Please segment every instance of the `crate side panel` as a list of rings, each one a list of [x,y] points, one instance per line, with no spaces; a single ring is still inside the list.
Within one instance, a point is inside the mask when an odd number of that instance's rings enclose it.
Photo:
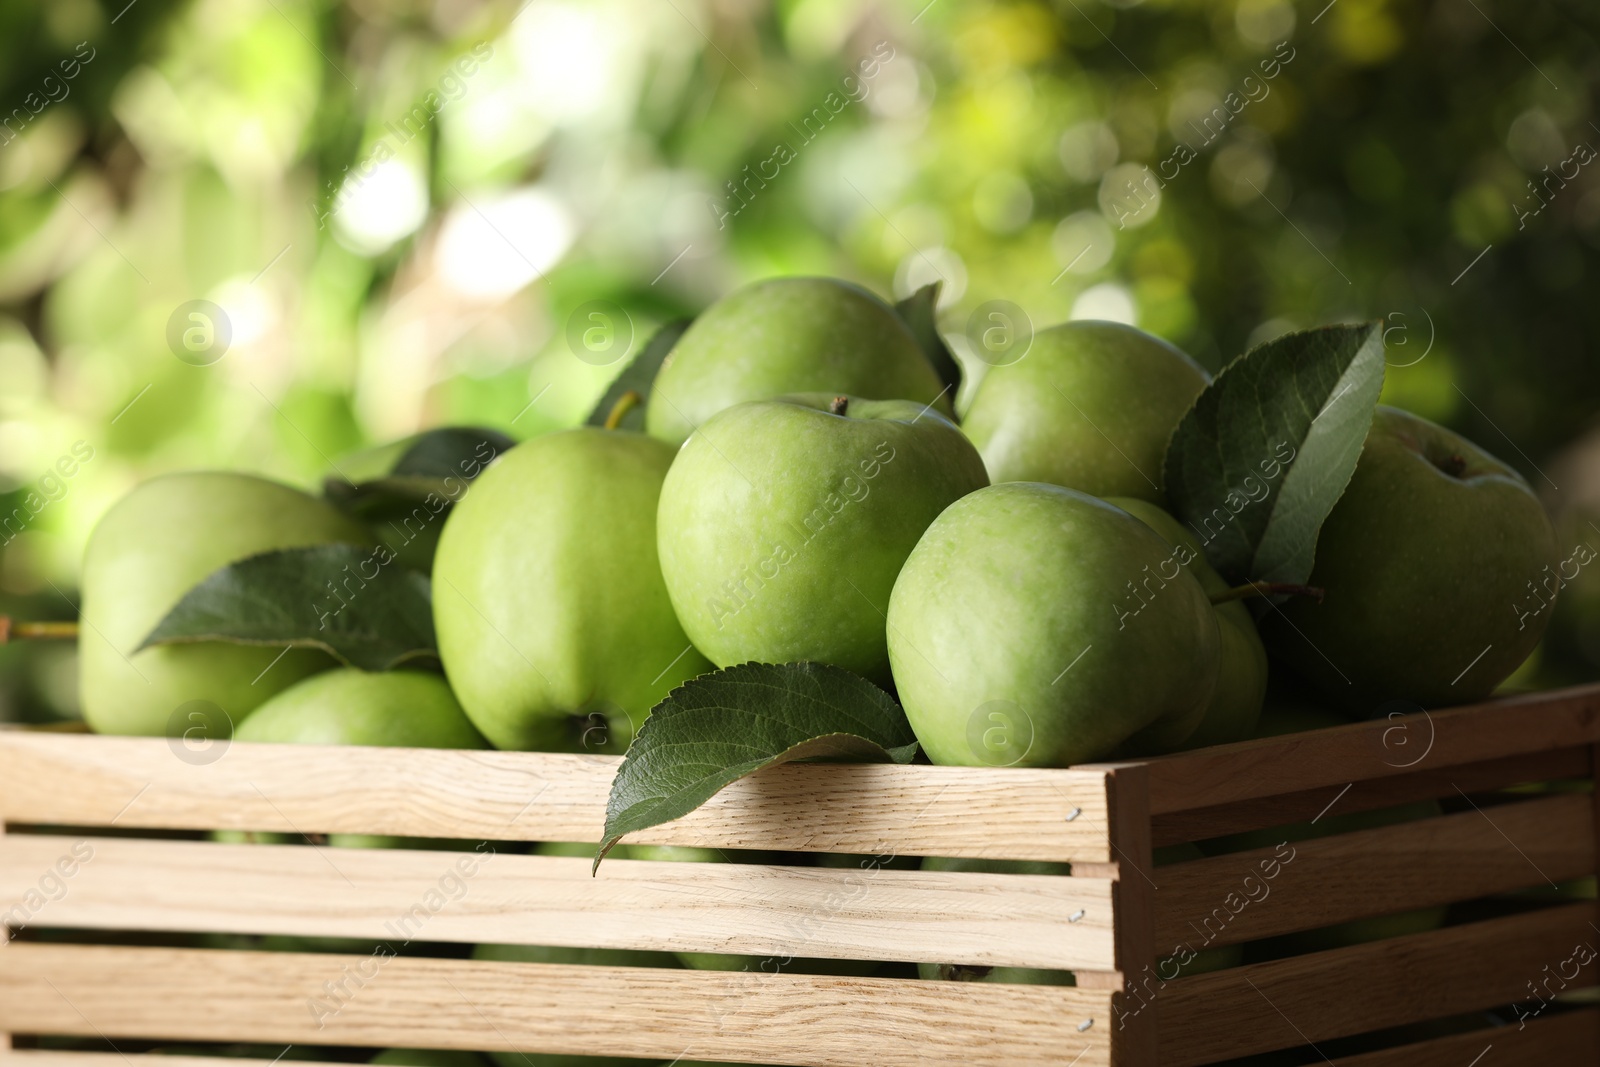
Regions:
[[[65,826],[374,834],[483,840],[599,841],[607,797],[620,758],[583,755],[358,747],[231,744],[210,764],[179,760],[165,739],[68,736],[17,731],[0,733],[0,821]],[[1105,775],[1098,771],[842,764],[789,764],[773,767],[727,787],[704,806],[679,820],[630,835],[628,841],[690,846],[1107,862]]]
[[[1171,865],[1157,870],[1156,919],[1157,945],[1227,945],[1383,914],[1391,914],[1564,881],[1594,872],[1596,861],[1592,800],[1588,794],[1564,794],[1474,810]]]
[[[160,1055],[160,1059],[152,1060],[143,1067],[170,1067],[169,1053],[132,1053],[128,1054],[32,1049],[18,1049],[7,1055],[0,1052],[0,1067],[136,1067],[149,1055]],[[296,1067],[352,1067],[349,1063],[295,1059],[286,1061],[273,1061],[257,1058],[218,1056],[192,1056],[184,1053],[180,1067],[270,1067],[274,1063],[290,1062]]]
[[[0,952],[9,947],[12,933],[7,924],[4,914],[0,914]],[[0,1022],[0,1056],[4,1055],[12,1046],[11,1035]],[[15,911],[11,903],[13,897],[11,893],[0,894],[0,900],[5,902],[6,914]],[[0,818],[0,847],[5,844],[7,837],[4,820]],[[18,898],[20,903],[27,904],[24,893],[23,898]]]
[[[0,901],[22,898],[44,873],[71,864],[64,895],[41,909],[34,924],[62,928],[262,934],[370,938],[398,946],[410,941],[525,944],[1033,967],[1110,969],[1113,965],[1111,884],[1108,880],[1032,875],[608,859],[592,874],[589,859],[493,853],[250,845],[14,834],[0,840]]]
[[[1204,839],[1314,819],[1334,802],[1341,813],[1368,811],[1417,801],[1490,791],[1523,784],[1588,778],[1590,761],[1589,748],[1564,748],[1432,770],[1418,770],[1405,775],[1337,784],[1203,808],[1169,812],[1153,817],[1153,839],[1157,846]]]
[[[0,1025],[25,1032],[154,1039],[491,1050],[756,1062],[809,1067],[922,1067],[929,1062],[958,1062],[976,1067],[1042,1067],[1076,1061],[1075,1067],[1110,1067],[1109,995],[1073,988],[942,982],[392,958],[337,1000],[323,986],[344,967],[356,969],[369,957],[22,944],[0,954]]]
[[[1528,982],[1543,980],[1545,967],[1562,968],[1582,946],[1595,946],[1595,904],[1587,902],[1179,979],[1157,990],[1162,1067],[1188,1067],[1479,1010],[1528,998]],[[1570,989],[1597,985],[1600,967],[1591,959],[1568,984]]]
[[[1156,816],[1325,787],[1441,769],[1512,756],[1600,743],[1600,688],[1599,684],[1537,694],[1528,694],[1480,704],[1208,748],[1149,761],[1152,814]]]
[[[1128,1010],[1125,989],[1149,973],[1155,962],[1153,857],[1151,848],[1147,774],[1143,764],[1113,766],[1108,779],[1112,819],[1112,846],[1118,857],[1115,893],[1118,974],[1122,980],[1109,983],[1118,997],[1114,1003],[1118,1042],[1116,1060],[1119,1067],[1137,1067],[1156,1062],[1159,1036],[1155,1014]]]
[[[1600,1063],[1600,1010],[1588,1009],[1536,1019],[1523,1026],[1505,1026],[1450,1036],[1335,1060],[1334,1067],[1471,1067],[1476,1063],[1498,1067],[1552,1067]]]

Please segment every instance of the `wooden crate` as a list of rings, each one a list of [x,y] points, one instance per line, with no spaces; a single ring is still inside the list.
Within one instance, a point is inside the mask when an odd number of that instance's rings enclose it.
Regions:
[[[609,859],[592,878],[587,860],[515,854],[213,843],[192,831],[359,832],[494,842],[598,840],[614,759],[553,754],[233,745],[211,763],[178,758],[168,741],[5,731],[0,747],[0,907],[21,936],[0,951],[0,1030],[16,1040],[8,1060],[39,1067],[107,1067],[162,1042],[536,1051],[836,1067],[1194,1065],[1315,1044],[1387,1029],[1528,1002],[1522,1024],[1426,1038],[1390,1033],[1405,1045],[1325,1059],[1345,1067],[1467,1067],[1492,1048],[1484,1067],[1600,1063],[1600,1008],[1536,1001],[1531,991],[1594,987],[1600,962],[1573,963],[1580,946],[1600,946],[1596,903],[1559,897],[1464,909],[1444,929],[1162,981],[1155,962],[1205,929],[1216,946],[1452,902],[1480,901],[1596,872],[1595,794],[1506,787],[1595,776],[1600,753],[1600,686],[1138,761],[1054,770],[790,764],[734,785],[692,816],[636,836],[641,842],[732,848],[1071,861],[1071,877]],[[1071,969],[1077,987],[922,981],[913,978],[576,966],[180,947],[186,934],[283,934],[396,940],[397,930],[422,942],[510,943]],[[1294,843],[1292,859],[1263,874],[1271,848],[1154,867],[1151,847],[1439,797],[1449,814]],[[47,1051],[38,1038],[80,1037],[117,1052]]]

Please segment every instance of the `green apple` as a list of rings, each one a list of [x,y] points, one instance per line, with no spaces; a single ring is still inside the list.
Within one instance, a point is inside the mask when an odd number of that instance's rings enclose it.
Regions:
[[[650,709],[678,684],[710,667],[692,648],[673,612],[657,559],[655,510],[675,449],[646,435],[584,427],[535,438],[508,451],[474,483],[453,510],[440,538],[433,574],[434,615],[441,660],[468,717],[495,746],[506,749],[622,751]]]
[[[670,953],[633,950],[482,944],[475,949],[472,956],[475,960],[496,962],[621,967],[672,968],[678,963]],[[635,1058],[570,1055],[513,1051],[490,1051],[489,1056],[501,1067],[639,1067],[643,1061]],[[595,845],[590,844],[587,855],[592,857]]]
[[[247,742],[340,745],[368,745],[426,748],[483,748],[487,745],[465,715],[442,675],[428,672],[404,670],[377,673],[342,667],[310,677],[280,692],[252,712],[235,730],[234,739]]]
[[[824,392],[881,400],[902,399],[937,405],[946,415],[951,413],[944,386],[911,331],[891,307],[866,289],[837,279],[800,277],[768,279],[736,290],[704,311],[677,342],[653,383],[646,412],[647,432],[676,446],[719,411],[739,403],[804,392]]]
[[[1078,491],[1037,483],[1007,483],[976,491],[953,504],[931,525],[908,559],[893,590],[887,615],[889,652],[900,699],[921,745],[935,764],[1065,766],[1129,751],[1175,746],[1200,724],[1219,674],[1220,639],[1216,613],[1200,583],[1175,560],[1175,548],[1129,513]]]
[[[990,369],[974,394],[962,426],[981,452],[992,482],[1044,481],[1098,496],[1129,496],[1164,504],[1161,487],[1163,458],[1172,432],[1210,380],[1206,372],[1178,348],[1128,325],[1102,321],[1073,321],[1040,331],[1021,360]]]
[[[714,416],[683,445],[661,491],[658,532],[662,573],[678,617],[697,648],[717,665],[808,660],[833,664],[887,683],[888,667],[883,613],[900,567],[929,524],[950,503],[987,483],[980,457],[954,424],[925,404],[803,394],[728,408]]]
[[[337,476],[326,479],[328,496],[366,525],[402,566],[426,573],[430,572],[439,537],[451,507],[475,477],[516,442],[498,431],[476,426],[446,426],[432,429],[341,457],[335,466]]]
[[[1238,600],[1216,605],[1221,651],[1217,686],[1200,724],[1181,745],[1186,749],[1242,741],[1252,736],[1260,716],[1268,680],[1268,657],[1248,609]],[[1201,545],[1183,525],[1158,506],[1136,498],[1112,498],[1107,501],[1127,511],[1161,535],[1171,546],[1188,550],[1179,561],[1194,574],[1209,597],[1226,591],[1230,586],[1206,561]]]
[[[335,661],[319,651],[295,649],[277,658],[283,649],[215,642],[167,645],[133,651],[188,591],[222,566],[263,552],[337,542],[371,545],[371,533],[326,503],[280,483],[231,472],[192,472],[162,476],[143,483],[121,499],[99,520],[88,542],[83,565],[80,652],[80,691],[84,717],[94,730],[111,734],[159,735],[203,728],[208,738],[226,737],[229,729],[269,696]]]
[[[1545,607],[1559,585],[1557,547],[1552,527],[1538,499],[1518,473],[1465,439],[1433,423],[1397,409],[1379,407],[1350,483],[1321,528],[1310,585],[1326,590],[1322,603],[1296,597],[1262,618],[1262,632],[1269,649],[1335,700],[1369,710],[1399,698],[1431,707],[1469,702],[1484,698],[1522,663],[1538,642],[1552,613]]]

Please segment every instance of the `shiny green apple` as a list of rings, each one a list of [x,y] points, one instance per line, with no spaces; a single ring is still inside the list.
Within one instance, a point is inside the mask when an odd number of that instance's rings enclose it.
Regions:
[[[461,704],[480,731],[500,749],[622,751],[650,709],[677,685],[710,667],[693,648],[673,612],[657,559],[655,511],[674,448],[646,435],[582,427],[532,439],[508,451],[474,483],[453,510],[440,538],[433,573],[434,620],[443,665]]]
[[[954,424],[924,404],[803,394],[728,408],[714,416],[684,444],[662,487],[658,530],[662,573],[678,617],[697,648],[717,665],[808,660],[833,664],[887,683],[888,669],[883,613],[900,567],[927,526],[950,503],[987,483],[980,457]]]
[[[646,431],[672,444],[679,444],[717,412],[736,404],[795,393],[825,392],[879,400],[904,399],[935,405],[947,415],[951,413],[945,387],[908,327],[888,304],[858,285],[832,278],[789,277],[761,281],[734,291],[704,311],[677,342],[653,383],[646,413]]]
[[[485,748],[485,741],[466,717],[444,678],[432,672],[401,670],[377,673],[344,667],[309,677],[278,693],[253,711],[235,730],[234,739],[245,742],[341,745],[369,745],[424,748]]]
[[[918,739],[935,764],[1062,766],[1108,757],[1119,751],[1177,745],[1197,726],[1210,700],[1219,672],[1220,640],[1216,613],[1197,579],[1174,560],[1174,547],[1129,513],[1080,492],[1040,483],[1007,483],[976,491],[953,504],[931,525],[908,559],[893,590],[887,615],[889,652],[899,696]]]
[[[1219,624],[1220,650],[1219,673],[1216,688],[1198,727],[1180,744],[1185,749],[1242,741],[1251,737],[1259,720],[1267,686],[1268,657],[1248,608],[1237,600],[1215,605]],[[1107,501],[1122,508],[1151,527],[1171,545],[1187,550],[1179,560],[1198,580],[1209,597],[1228,591],[1228,583],[1208,564],[1200,544],[1182,524],[1158,506],[1136,498],[1112,498]]]
[[[291,487],[249,475],[227,472],[190,472],[162,476],[143,483],[126,495],[100,519],[89,539],[83,564],[80,651],[80,694],[85,719],[97,733],[155,735],[201,729],[211,738],[222,737],[266,698],[312,673],[335,665],[329,656],[314,650],[268,648],[219,642],[165,645],[133,651],[186,593],[220,567],[263,552],[337,542],[371,545],[371,533],[328,504]]]
[[[993,482],[1028,481],[1047,482],[1099,496],[1129,496],[1164,504],[1161,488],[1163,459],[1172,432],[1210,380],[1206,372],[1178,348],[1133,327],[1113,322],[1073,321],[1038,332],[1021,360],[990,369],[977,388],[963,420],[963,429],[978,447]]]
[[[1369,712],[1390,700],[1403,699],[1431,707],[1472,702],[1486,696],[1521,664],[1538,642],[1550,618],[1560,560],[1552,527],[1536,495],[1513,469],[1451,431],[1399,409],[1380,407],[1349,485],[1320,530],[1310,584],[1326,591],[1322,603],[1294,598],[1262,618],[1262,635],[1273,654],[1291,664],[1328,697]]]

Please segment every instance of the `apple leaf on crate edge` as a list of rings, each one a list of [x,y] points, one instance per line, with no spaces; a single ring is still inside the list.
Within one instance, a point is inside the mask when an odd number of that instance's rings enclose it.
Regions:
[[[1230,363],[1202,393],[1173,433],[1164,462],[1166,488],[1174,515],[1196,534],[1212,567],[1231,581],[1304,583],[1310,578],[1319,528],[1345,489],[1362,450],[1382,386],[1385,361],[1380,323],[1323,327],[1289,334],[1262,344]]]
[[[941,282],[932,282],[894,305],[894,310],[910,329],[940,378],[952,393],[959,388],[962,373],[959,365],[938,331],[936,312]]]
[[[701,806],[725,786],[769,765],[803,759],[910,762],[919,748],[902,709],[890,695],[866,679],[838,667],[808,662],[779,665],[748,663],[705,674],[678,687],[651,711],[615,776],[608,801],[604,837],[594,863],[595,868],[623,835],[675,819]]]
[[[142,642],[136,652],[155,645],[208,641],[321,648],[346,665],[372,671],[385,670],[416,659],[437,659],[428,577],[411,569],[390,565],[394,557],[388,548],[341,544],[325,544],[258,554],[219,568],[187,592]]]
[[[644,401],[648,400],[656,377],[664,361],[693,320],[688,317],[663,324],[643,348],[625,367],[597,402],[586,421],[587,426],[604,426],[610,413],[620,399],[630,391],[638,394],[641,402],[623,417],[617,428],[642,431],[644,418]]]
[[[343,463],[344,469],[324,479],[324,496],[342,509],[360,518],[378,517],[396,510],[405,514],[431,494],[451,502],[459,498],[466,484],[483,471],[495,458],[515,445],[515,440],[504,433],[485,427],[438,427],[400,443],[399,449],[389,445]],[[363,456],[379,456],[377,470],[363,470]]]

